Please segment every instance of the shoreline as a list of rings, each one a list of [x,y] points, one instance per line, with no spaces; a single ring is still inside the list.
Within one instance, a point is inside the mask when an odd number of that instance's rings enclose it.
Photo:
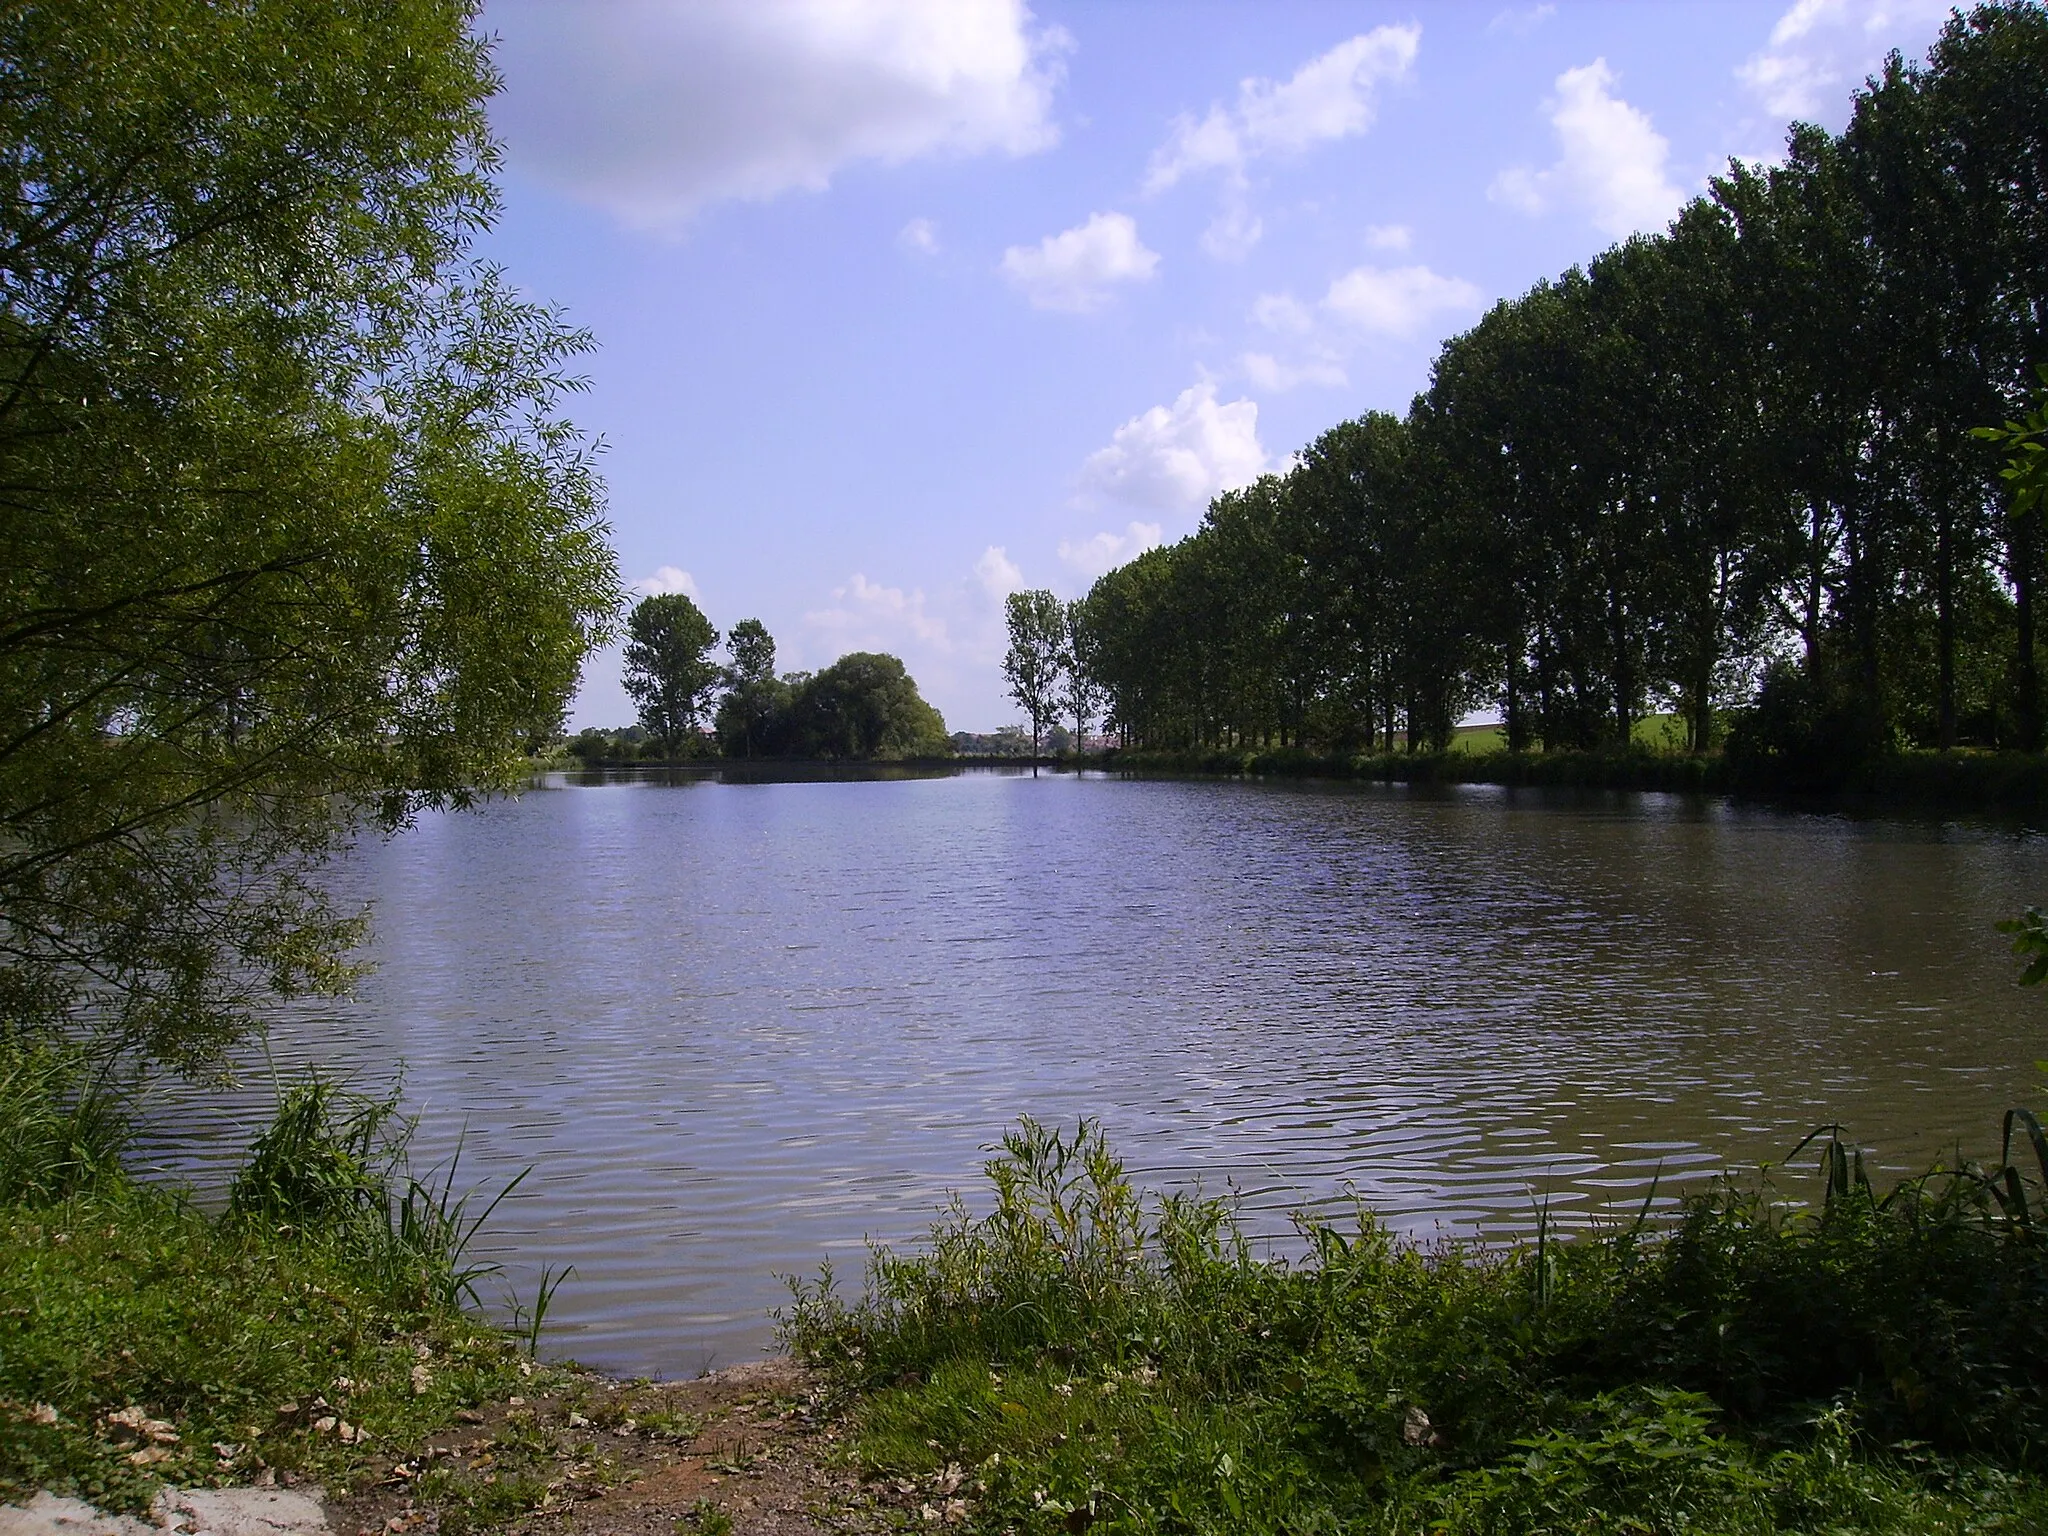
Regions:
[[[536,774],[565,774],[575,781],[656,774],[780,782],[910,778],[977,769],[1051,772],[1098,772],[1134,778],[1232,779],[1257,778],[1366,782],[1431,787],[1462,785],[1673,793],[1800,810],[1861,815],[1919,811],[1972,811],[2003,815],[2048,812],[2048,754],[1968,749],[1899,752],[1856,763],[1796,763],[1767,759],[1737,761],[1718,753],[1698,755],[1650,750],[1525,752],[1320,753],[1291,748],[1189,749],[1112,748],[1098,754],[1030,757],[976,754],[879,760],[693,758],[671,763],[647,761],[537,762]]]
[[[399,1536],[404,1532],[512,1529],[540,1536],[599,1530],[609,1536],[669,1536],[692,1531],[788,1536],[895,1529],[907,1508],[914,1518],[929,1491],[861,1477],[839,1451],[840,1426],[814,1373],[785,1354],[729,1366],[686,1381],[655,1381],[606,1375],[566,1362],[537,1367],[524,1392],[499,1395],[460,1409],[407,1445],[373,1450],[327,1485],[292,1472],[229,1485],[163,1486],[144,1515],[107,1510],[44,1489],[22,1503],[0,1505],[0,1536]],[[510,1492],[492,1509],[492,1489]]]
[[[1394,783],[1425,787],[1474,784],[1508,787],[1660,792],[1730,799],[1791,809],[1862,814],[1922,810],[1968,810],[2002,813],[2048,810],[2048,755],[1990,751],[1905,752],[1825,770],[1809,766],[1650,752],[1468,753],[1318,754],[1289,749],[1178,751],[1112,750],[1084,766],[1137,777],[1288,778]]]

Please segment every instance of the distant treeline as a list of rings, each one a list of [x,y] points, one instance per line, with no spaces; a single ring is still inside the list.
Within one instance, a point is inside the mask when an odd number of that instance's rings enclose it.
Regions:
[[[637,705],[638,724],[621,729],[587,728],[568,742],[566,751],[588,763],[677,760],[714,754],[738,758],[789,758],[868,761],[943,756],[951,750],[943,718],[921,695],[900,659],[888,654],[851,652],[819,672],[775,673],[776,644],[759,619],[741,620],[723,640],[731,661],[723,666],[711,656],[722,637],[686,594],[658,594],[638,601],[628,618],[623,684]]]
[[[1106,574],[1085,601],[1082,658],[1126,744],[1173,750],[1275,744],[1337,750],[1443,746],[1467,711],[1498,709],[1510,749],[1594,749],[1625,743],[1645,711],[1678,709],[1695,751],[1716,745],[1717,722],[1738,705],[1752,745],[1791,753],[1919,744],[2043,744],[2035,606],[2044,567],[2040,508],[2016,515],[2000,473],[2007,451],[1972,435],[2023,410],[2048,328],[2048,16],[2038,4],[1997,4],[1951,20],[1923,65],[1893,59],[1859,94],[1843,134],[1795,125],[1782,166],[1733,165],[1660,236],[1634,238],[1509,302],[1443,347],[1428,387],[1403,418],[1375,412],[1320,435],[1286,472],[1216,499],[1198,533]]]

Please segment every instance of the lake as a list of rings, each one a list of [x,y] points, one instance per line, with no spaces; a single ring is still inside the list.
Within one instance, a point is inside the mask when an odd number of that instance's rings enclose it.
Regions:
[[[1256,1230],[1283,1238],[1293,1209],[1344,1207],[1355,1192],[1404,1233],[1526,1233],[1541,1202],[1570,1222],[1662,1202],[1726,1165],[1780,1159],[1815,1122],[1840,1119],[1886,1168],[1913,1169],[1953,1146],[1995,1154],[1998,1113],[2025,1094],[2048,1047],[2048,996],[2019,990],[1996,920],[2048,895],[2048,840],[2001,825],[1806,815],[1656,795],[1227,781],[970,772],[803,782],[550,780],[516,800],[440,817],[360,850],[333,876],[344,895],[374,903],[376,971],[352,1003],[303,1008],[280,1019],[269,1047],[280,1066],[320,1061],[377,1087],[403,1062],[421,1162],[445,1156],[464,1133],[463,1183],[536,1170],[492,1222],[488,1244],[523,1297],[543,1264],[576,1266],[548,1319],[552,1349],[618,1372],[685,1376],[768,1346],[781,1273],[810,1273],[827,1256],[857,1285],[866,1239],[912,1240],[1015,1116],[1096,1117],[1148,1183],[1237,1191]],[[217,1189],[269,1099],[260,1056],[225,1101],[166,1095],[149,1145],[164,1167]]]

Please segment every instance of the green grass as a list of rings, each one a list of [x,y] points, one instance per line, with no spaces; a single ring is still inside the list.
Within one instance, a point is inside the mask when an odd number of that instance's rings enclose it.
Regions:
[[[358,1101],[317,1080],[286,1093],[277,1120],[254,1148],[225,1215],[209,1217],[180,1192],[133,1182],[118,1167],[123,1126],[83,1063],[60,1052],[14,1049],[0,1055],[0,1291],[0,1500],[50,1488],[115,1508],[144,1508],[160,1480],[186,1485],[247,1481],[265,1467],[345,1482],[377,1452],[397,1449],[448,1421],[457,1409],[516,1390],[534,1369],[507,1337],[458,1305],[476,1271],[462,1256],[474,1222],[448,1184],[410,1178],[386,1101]]]
[[[101,1074],[76,1054],[46,1042],[15,1042],[0,1032],[0,1206],[56,1200],[118,1175],[128,1127]]]
[[[1307,1259],[1292,1264],[1256,1259],[1220,1203],[1140,1196],[1092,1127],[1061,1137],[1027,1121],[989,1166],[994,1210],[978,1218],[959,1205],[918,1254],[877,1253],[862,1297],[843,1300],[826,1277],[798,1288],[783,1323],[791,1346],[829,1372],[855,1406],[856,1452],[878,1474],[960,1489],[985,1530],[1520,1532],[2027,1531],[2048,1528],[2048,1274],[2038,1190],[2021,1181],[2029,1206],[2013,1210],[1984,1170],[1955,1169],[1881,1197],[1831,1145],[1827,1201],[1816,1212],[1792,1212],[1759,1187],[1722,1186],[1663,1230],[1638,1224],[1513,1250],[1399,1245],[1362,1212],[1349,1228],[1304,1224]]]

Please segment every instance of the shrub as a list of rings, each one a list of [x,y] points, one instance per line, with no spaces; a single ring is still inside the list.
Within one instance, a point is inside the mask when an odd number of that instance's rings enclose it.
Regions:
[[[1826,1526],[1852,1513],[1863,1530],[1959,1530],[1973,1504],[2048,1516],[2038,1472],[2048,1452],[2048,1254],[2040,1195],[2016,1167],[1942,1169],[1879,1196],[1835,1137],[1825,1143],[1826,1198],[1813,1210],[1787,1206],[1762,1181],[1722,1183],[1665,1228],[1638,1222],[1507,1250],[1449,1242],[1426,1250],[1397,1242],[1362,1209],[1348,1226],[1303,1220],[1301,1259],[1255,1259],[1226,1204],[1191,1196],[1142,1196],[1092,1123],[1065,1134],[1026,1119],[986,1165],[994,1205],[979,1216],[957,1199],[920,1253],[875,1252],[859,1298],[840,1298],[829,1274],[794,1284],[783,1337],[860,1401],[861,1453],[885,1473],[935,1477],[950,1461],[974,1467],[993,1515],[1022,1529],[1127,1529],[1742,1532]]]

